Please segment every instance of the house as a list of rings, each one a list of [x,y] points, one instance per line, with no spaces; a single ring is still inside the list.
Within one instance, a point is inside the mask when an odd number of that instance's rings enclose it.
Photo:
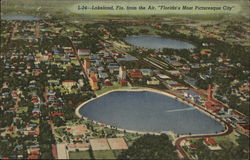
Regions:
[[[201,55],[206,55],[210,56],[212,52],[212,50],[208,49],[202,49],[200,52]]]
[[[151,77],[150,80],[147,80],[147,84],[150,85],[159,85],[160,83],[160,81],[155,77]]]
[[[142,79],[143,77],[141,71],[138,69],[133,69],[129,71],[130,78],[135,79],[135,78]]]
[[[127,86],[127,81],[125,80],[121,80],[119,81],[121,86]]]
[[[210,137],[204,137],[203,140],[204,138],[203,143],[204,144],[211,150],[221,150],[222,149],[214,139]]]
[[[34,108],[32,111],[32,116],[35,117],[39,117],[41,112],[39,108]]]
[[[65,88],[69,89],[70,91],[72,87],[77,84],[77,82],[73,80],[64,80],[62,83],[62,84],[64,87]]]
[[[217,112],[221,110],[221,108],[222,110],[221,105],[219,105],[219,104],[212,101],[206,101],[205,104],[206,109],[212,112]]]
[[[39,156],[37,155],[32,155],[34,154],[30,155],[26,158],[29,159],[39,159]]]
[[[93,55],[89,55],[89,59],[92,60],[99,60],[100,58],[101,57],[97,54],[91,54]]]
[[[11,95],[15,100],[18,96],[17,91],[12,91],[11,94]]]
[[[107,86],[112,86],[113,85],[109,79],[105,79],[107,80],[104,80],[104,85]]]
[[[157,75],[159,78],[167,80],[168,79],[172,79],[168,76],[163,74],[157,73]]]
[[[169,88],[173,90],[185,90],[189,88],[185,86],[184,85],[172,80],[166,80],[163,84]]]
[[[108,78],[108,74],[104,72],[98,72],[98,76],[100,79],[104,79]]]
[[[110,73],[113,73],[115,71],[119,71],[119,65],[116,63],[109,63],[107,67],[109,69]]]
[[[149,77],[153,76],[153,71],[150,69],[140,69],[141,72],[143,76],[151,76]]]
[[[91,55],[90,54],[90,50],[88,49],[78,49],[78,52],[77,52],[80,57],[87,56]]]
[[[184,97],[189,99],[194,102],[195,102],[199,101],[201,97],[200,96],[197,92],[190,90],[186,90],[188,91],[184,91]]]
[[[181,75],[180,71],[176,70],[169,70],[168,72],[172,75],[176,76],[180,76]]]

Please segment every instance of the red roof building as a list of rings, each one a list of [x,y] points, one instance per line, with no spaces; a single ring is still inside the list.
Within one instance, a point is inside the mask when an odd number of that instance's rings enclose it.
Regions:
[[[217,142],[213,139],[210,137],[204,137],[205,140],[203,141],[206,145],[210,146],[217,145]]]
[[[141,71],[138,69],[132,69],[134,70],[130,70],[129,74],[132,79],[136,78],[141,79],[143,78]]]
[[[127,86],[127,81],[125,80],[120,80],[120,85],[123,86]]]
[[[106,79],[104,82],[104,85],[107,86],[112,86],[113,85],[110,80]]]
[[[38,159],[39,158],[38,155],[32,155],[34,154],[30,155],[26,158],[29,159]]]
[[[221,105],[218,105],[218,104],[211,101],[207,101],[206,103],[205,101],[205,106],[207,110],[214,112],[217,112],[221,110]]]

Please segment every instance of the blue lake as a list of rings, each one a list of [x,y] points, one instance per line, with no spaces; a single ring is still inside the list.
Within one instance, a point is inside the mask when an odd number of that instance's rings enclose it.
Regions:
[[[187,134],[191,133],[194,134],[211,133],[220,132],[225,129],[220,123],[203,113],[198,110],[175,99],[162,94],[157,93],[149,91],[116,91],[107,94],[87,103],[81,107],[79,111],[81,115],[95,121],[115,126],[121,128],[130,130],[151,132],[172,131],[179,134]]]
[[[1,19],[4,20],[8,20],[23,21],[35,21],[40,20],[40,18],[35,16],[20,15],[5,15],[7,16],[2,16]]]
[[[140,36],[133,36],[127,37],[123,40],[126,42],[131,45],[138,47],[152,49],[160,49],[164,48],[179,49],[192,49],[196,47],[190,43],[178,40],[171,39],[169,38],[165,38],[153,36],[146,35],[142,35]]]

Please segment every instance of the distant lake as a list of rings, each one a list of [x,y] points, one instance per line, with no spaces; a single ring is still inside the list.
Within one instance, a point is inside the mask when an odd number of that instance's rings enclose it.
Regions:
[[[225,129],[220,123],[203,113],[198,110],[175,99],[165,95],[159,93],[148,91],[114,91],[89,102],[81,107],[79,111],[81,115],[95,121],[106,124],[116,126],[116,127],[130,130],[150,132],[173,131],[174,133],[183,134],[202,134],[220,132]]]
[[[132,45],[139,47],[151,49],[160,49],[164,48],[179,49],[192,49],[196,47],[190,43],[178,40],[176,40],[169,38],[165,38],[154,36],[144,35],[140,35],[142,36],[132,36],[124,38],[124,41]]]
[[[5,15],[7,16],[2,16],[1,19],[4,20],[8,20],[23,21],[35,21],[40,20],[40,18],[35,16],[21,15]]]

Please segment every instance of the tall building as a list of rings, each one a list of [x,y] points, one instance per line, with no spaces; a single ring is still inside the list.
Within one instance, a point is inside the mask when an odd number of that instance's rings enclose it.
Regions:
[[[90,75],[89,82],[92,90],[94,90],[94,91],[99,89],[98,85],[98,81],[94,72],[91,72]]]
[[[85,58],[84,61],[84,65],[83,63],[84,67],[83,65],[84,69],[84,72],[88,75],[89,75],[90,61],[90,59],[89,58]]]
[[[119,79],[122,80],[126,80],[126,67],[124,66],[120,66],[119,71]]]
[[[211,101],[212,99],[212,88],[210,83],[209,85],[207,93],[208,91],[208,101]]]

